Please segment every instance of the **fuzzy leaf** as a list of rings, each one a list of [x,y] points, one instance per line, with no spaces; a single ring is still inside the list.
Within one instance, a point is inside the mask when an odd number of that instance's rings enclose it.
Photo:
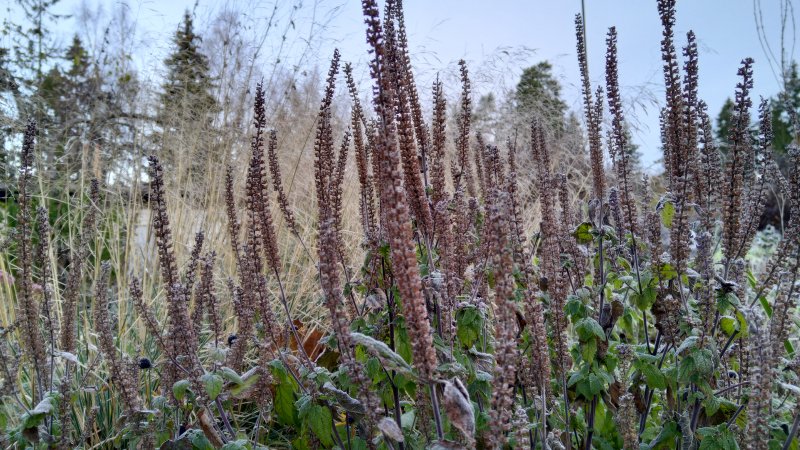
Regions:
[[[297,422],[297,411],[295,408],[295,391],[296,383],[289,375],[282,362],[278,360],[274,360],[269,364],[276,383],[275,388],[274,407],[280,422],[289,425],[295,425]]]
[[[412,368],[401,356],[390,349],[388,345],[369,336],[358,332],[351,332],[351,336],[356,344],[363,346],[367,351],[378,358],[387,369],[393,369],[410,376],[414,376]]]
[[[602,340],[605,340],[605,332],[599,323],[594,319],[590,317],[583,318],[576,324],[575,328],[580,340],[584,342],[595,336]]]
[[[593,225],[589,222],[584,222],[579,225],[573,230],[572,234],[576,239],[579,244],[588,244],[592,242],[594,237],[592,233]]]
[[[657,290],[650,286],[643,288],[641,294],[637,292],[632,292],[631,297],[632,303],[641,310],[647,310],[654,304],[657,297]]]
[[[321,389],[328,394],[336,398],[337,403],[346,411],[359,417],[364,415],[365,411],[363,404],[358,400],[351,397],[348,393],[337,388],[330,382],[326,382]]]
[[[727,426],[727,424],[723,424],[716,427],[707,427],[701,428],[696,432],[700,437],[700,441],[699,450],[736,450],[739,448],[734,435]]]
[[[331,426],[332,422],[332,415],[329,408],[314,403],[308,396],[303,396],[297,403],[300,420],[309,427],[314,434],[327,449],[334,445],[333,431]]]
[[[662,204],[661,215],[661,220],[663,225],[667,228],[671,228],[673,219],[675,214],[675,204],[671,201],[666,201]]]
[[[202,375],[200,379],[203,385],[205,390],[208,395],[210,400],[215,400],[222,390],[223,386],[223,380],[220,376],[213,373],[207,373]]]
[[[226,380],[238,386],[243,384],[244,382],[241,376],[237,374],[234,370],[228,367],[223,367],[219,370],[219,374]]]
[[[459,429],[463,434],[470,437],[474,436],[475,430],[475,421],[474,412],[468,391],[464,385],[458,378],[454,378],[453,381],[445,381],[444,396],[443,404],[447,415],[453,425]]]
[[[665,375],[655,365],[648,363],[643,364],[636,366],[642,373],[645,378],[646,383],[650,388],[657,389],[665,389],[667,384]]]
[[[78,357],[74,354],[69,352],[63,351],[55,351],[53,356],[57,356],[64,359],[76,364],[80,364],[79,363]]]
[[[378,424],[378,428],[385,436],[393,441],[398,442],[404,442],[404,437],[402,432],[396,421],[394,419],[387,417],[383,417]]]
[[[720,328],[729,336],[733,335],[734,333],[738,331],[738,327],[739,323],[735,318],[728,316],[723,316],[720,320]]]
[[[247,440],[243,439],[239,439],[239,440],[225,444],[220,450],[248,450],[249,448]]]
[[[24,413],[21,419],[22,419],[23,429],[29,429],[37,427],[46,416],[52,413],[54,406],[54,398],[51,396],[47,396],[37,404],[35,408]]]
[[[185,396],[186,392],[190,389],[190,381],[183,379],[185,380],[180,380],[175,383],[172,388],[174,397],[178,400],[182,400]]]

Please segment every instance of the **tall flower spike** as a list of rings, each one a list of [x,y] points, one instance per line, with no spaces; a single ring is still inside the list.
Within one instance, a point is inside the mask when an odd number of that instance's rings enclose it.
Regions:
[[[109,369],[112,383],[117,389],[129,413],[138,411],[141,405],[136,378],[133,371],[133,364],[124,362],[117,353],[117,349],[114,343],[114,332],[111,326],[112,321],[109,315],[108,282],[111,265],[107,262],[103,262],[100,277],[97,281],[95,289],[95,301],[93,319],[98,338],[98,346]]]
[[[494,192],[488,208],[490,232],[486,235],[490,241],[491,255],[496,283],[494,304],[495,324],[495,363],[492,399],[491,424],[491,444],[493,448],[500,448],[505,442],[507,433],[510,429],[514,403],[514,394],[516,379],[516,367],[518,363],[516,308],[514,302],[514,294],[515,282],[513,276],[513,257],[508,237],[510,233],[507,218],[507,195]]]
[[[280,272],[280,263],[277,245],[277,239],[271,214],[269,190],[267,184],[267,169],[264,159],[264,135],[266,124],[265,101],[261,85],[259,82],[254,103],[254,116],[253,123],[255,131],[251,141],[251,154],[246,185],[248,210],[250,215],[250,224],[258,241],[256,244],[250,243],[255,251],[263,251],[270,269],[276,273]]]
[[[486,148],[482,136],[480,132],[475,132],[475,142],[473,154],[474,157],[476,173],[478,181],[479,194],[485,199],[488,197],[488,193],[486,177],[484,166],[484,160],[486,156]],[[487,166],[486,170],[489,170]]]
[[[146,331],[156,339],[156,343],[163,354],[168,355],[170,349],[163,340],[162,335],[161,326],[157,320],[154,313],[145,302],[143,298],[143,294],[140,281],[137,277],[133,277],[129,284],[129,292],[131,300],[140,318],[143,320]]]
[[[70,256],[70,264],[64,290],[62,296],[63,301],[61,319],[60,350],[70,353],[74,353],[76,348],[77,326],[76,322],[77,306],[80,294],[80,287],[85,265],[89,252],[89,244],[95,233],[95,224],[99,201],[99,182],[93,178],[90,183],[90,189],[88,199],[88,203],[85,208],[83,222],[77,245],[73,250]]]
[[[233,168],[229,164],[226,168],[224,194],[228,227],[228,231],[231,247],[233,251],[237,265],[241,265],[240,260],[241,260],[239,244],[239,235],[241,226],[237,214],[234,190]]]
[[[191,293],[195,284],[197,268],[201,254],[205,237],[204,231],[199,231],[195,236],[195,243],[192,249],[184,278],[187,289],[187,292]]]
[[[683,143],[684,139],[682,134],[683,130],[681,119],[683,112],[683,99],[680,72],[674,41],[675,7],[676,0],[658,0],[658,11],[661,19],[663,30],[661,46],[666,94],[666,111],[663,124],[663,132],[666,138],[664,142],[665,153],[664,157],[668,183],[671,192],[678,192],[677,186],[674,186],[676,172],[680,173],[680,147]]]
[[[564,277],[560,270],[560,259],[561,249],[559,243],[560,237],[558,231],[562,228],[556,212],[554,192],[551,188],[553,178],[550,167],[549,151],[542,126],[539,122],[534,121],[531,126],[531,147],[533,160],[537,168],[539,199],[542,220],[540,227],[542,238],[541,253],[540,285],[546,286],[545,290],[550,297],[551,301],[549,308],[553,345],[557,356],[556,371],[558,376],[563,379],[570,364],[567,343],[566,331],[567,323],[563,308],[566,301],[567,294],[564,283]]]
[[[34,257],[33,238],[33,217],[31,209],[31,197],[29,191],[33,169],[35,141],[37,133],[37,126],[33,120],[28,122],[24,135],[20,164],[18,195],[19,212],[17,216],[17,227],[19,239],[20,281],[17,290],[17,298],[20,309],[18,313],[22,326],[21,332],[25,334],[24,349],[30,359],[36,373],[39,398],[44,395],[43,374],[46,363],[45,348],[39,324],[39,308],[33,290],[33,261]]]
[[[51,352],[55,351],[55,337],[58,333],[58,322],[56,322],[56,314],[53,296],[54,287],[52,283],[52,268],[50,262],[50,250],[51,228],[49,223],[48,210],[40,205],[37,209],[37,221],[39,236],[36,259],[40,269],[40,285],[42,286],[41,309],[40,317],[42,317],[43,335],[49,342],[49,347]],[[45,360],[48,365],[42,368],[49,372],[50,364],[48,360]],[[52,382],[52,378],[47,381],[48,387]]]
[[[456,160],[452,162],[451,171],[455,190],[466,188],[467,193],[474,198],[476,194],[474,183],[472,177],[472,169],[470,161],[468,157],[469,151],[469,141],[471,117],[472,113],[471,98],[471,87],[468,71],[465,60],[460,60],[459,63],[461,76],[462,88],[460,110],[457,120],[458,134],[456,142]]]
[[[404,185],[407,195],[411,214],[416,219],[418,228],[428,235],[432,228],[432,219],[425,185],[422,178],[423,171],[420,165],[420,156],[417,150],[414,135],[414,125],[413,114],[409,103],[410,91],[416,89],[408,84],[409,80],[405,75],[403,50],[399,48],[397,32],[394,26],[394,19],[397,13],[394,0],[386,3],[387,16],[384,27],[387,64],[395,89],[395,107],[397,115],[397,132],[404,178]]]
[[[347,253],[342,240],[342,222],[343,200],[343,190],[344,174],[346,165],[350,139],[350,132],[346,131],[342,139],[338,156],[334,167],[332,167],[333,173],[331,180],[331,184],[328,189],[333,195],[333,206],[331,210],[336,233],[335,235],[337,243],[337,250],[343,261]]]
[[[612,118],[611,141],[611,153],[615,160],[617,179],[620,189],[620,199],[626,231],[637,234],[636,209],[632,195],[632,188],[630,178],[630,172],[627,136],[624,123],[623,108],[620,95],[618,76],[617,51],[617,36],[615,27],[611,27],[608,32],[607,40],[606,71],[606,85],[609,109]]]
[[[203,304],[204,304],[211,322],[211,330],[214,338],[215,346],[219,347],[219,340],[222,334],[223,328],[222,319],[220,314],[218,298],[214,291],[213,278],[213,273],[216,257],[216,253],[212,250],[202,261],[200,284],[200,294],[203,298]]]
[[[372,241],[376,239],[377,227],[375,209],[375,190],[373,178],[370,172],[370,161],[369,148],[364,141],[363,131],[364,115],[352,73],[352,67],[348,62],[344,69],[347,84],[352,100],[351,124],[357,169],[359,178],[360,190],[360,197],[359,202],[362,226],[367,241]]]
[[[189,322],[186,306],[185,287],[180,283],[173,246],[171,229],[167,209],[164,189],[163,170],[158,158],[150,155],[149,159],[150,191],[150,205],[153,212],[153,225],[162,280],[166,289],[167,305],[167,354],[169,358],[166,370],[162,372],[163,381],[167,387],[179,379],[177,363],[178,359],[191,355],[196,351],[193,328]]]
[[[678,271],[682,272],[685,268],[689,253],[690,241],[690,234],[688,218],[689,205],[693,200],[692,179],[699,176],[698,168],[696,163],[698,128],[698,54],[695,34],[691,30],[687,34],[687,43],[683,53],[685,57],[684,72],[683,101],[678,104],[684,109],[680,112],[681,123],[677,125],[680,129],[680,133],[672,132],[676,139],[680,136],[680,141],[674,141],[671,186],[674,201],[675,210],[670,231],[670,251],[672,261]]]
[[[276,193],[280,209],[282,213],[287,226],[294,235],[299,235],[299,233],[293,212],[290,207],[288,199],[282,185],[281,171],[277,155],[277,133],[274,129],[269,132],[269,140],[267,148],[268,152],[269,168],[272,181],[273,189]]]
[[[725,170],[724,191],[722,246],[724,255],[729,264],[736,257],[741,231],[741,218],[744,202],[745,165],[752,156],[753,148],[748,130],[749,126],[749,111],[752,105],[749,93],[753,86],[752,75],[752,59],[748,58],[743,61],[738,73],[741,78],[736,90],[733,115],[733,122],[729,136],[730,147]]]
[[[592,196],[602,202],[605,196],[605,176],[600,128],[602,123],[602,91],[598,86],[597,101],[593,103],[591,85],[589,76],[584,23],[582,15],[576,14],[575,21],[578,60],[581,74],[584,112],[587,127],[592,177]]]
[[[770,434],[768,421],[771,398],[772,384],[774,376],[773,368],[769,365],[772,347],[768,341],[767,332],[757,324],[751,327],[756,331],[750,338],[750,352],[753,358],[751,370],[751,376],[748,380],[751,388],[747,408],[748,421],[745,430],[744,448],[757,450],[766,450]]]
[[[707,106],[701,100],[698,104],[698,112],[700,120],[699,150],[697,160],[699,169],[696,177],[693,181],[695,185],[695,199],[702,210],[701,219],[704,229],[712,229],[719,215],[720,187],[723,181],[721,156],[714,140],[713,130],[710,119],[707,113]]]
[[[335,79],[338,72],[340,55],[338,49],[335,49],[326,81],[325,94],[321,103],[318,115],[318,123],[315,140],[315,164],[318,168],[315,172],[315,184],[318,200],[324,200],[324,203],[320,203],[320,217],[329,217],[333,212],[335,192],[330,192],[330,187],[334,186],[333,180],[335,172],[334,168],[335,162],[333,133],[331,123],[331,107],[335,90]]]
[[[514,241],[514,252],[515,262],[522,267],[525,266],[524,253],[525,238],[521,213],[521,205],[518,197],[519,193],[519,189],[517,180],[516,145],[509,138],[507,142],[508,153],[507,158],[507,170],[505,182],[505,190],[509,196],[509,204],[512,221],[511,224],[512,237]]]
[[[429,184],[428,175],[429,167],[430,139],[429,132],[422,116],[422,111],[416,84],[413,75],[409,53],[404,17],[403,6],[402,0],[395,0],[395,6],[397,25],[397,43],[400,54],[400,61],[402,70],[402,74],[405,80],[404,83],[408,90],[408,98],[411,108],[420,159],[420,168],[422,172],[426,190]]]
[[[197,268],[200,263],[202,248],[205,234],[201,231],[196,234],[195,245],[192,250],[185,280],[187,292],[187,308],[190,300],[191,294],[194,294],[194,288],[197,276]],[[195,336],[199,339],[202,329],[205,304],[202,293],[197,293],[194,297],[194,305],[191,314],[191,321]]]
[[[333,158],[333,145],[332,130],[330,126],[330,101],[334,92],[335,75],[338,70],[339,50],[335,50],[330,69],[327,83],[326,94],[320,109],[315,148],[316,157],[314,162],[319,220],[318,247],[320,283],[331,321],[333,331],[336,336],[345,367],[359,390],[359,395],[365,405],[370,428],[377,423],[375,414],[377,403],[361,364],[355,360],[347,318],[344,309],[344,298],[341,285],[340,262],[342,255],[340,231],[341,211],[341,186],[349,141],[349,133],[345,135],[337,162]]]
[[[790,170],[786,190],[789,197],[789,207],[790,215],[788,223],[785,228],[782,239],[768,261],[761,279],[760,292],[768,292],[772,290],[784,270],[795,272],[800,268],[800,148],[795,145],[790,145],[787,150]]]
[[[149,163],[149,174],[151,179],[150,188],[150,205],[153,212],[153,225],[157,248],[162,280],[165,286],[168,286],[167,295],[172,304],[173,299],[170,287],[179,282],[176,260],[173,248],[172,235],[167,209],[164,186],[163,169],[157,157],[151,155],[148,159]]]
[[[377,10],[374,0],[363,0],[362,4],[367,24],[367,41],[372,46],[373,57],[370,63],[371,74],[376,84],[373,89],[374,99],[373,103],[379,120],[378,132],[376,136],[376,152],[375,157],[379,164],[381,182],[380,187],[381,207],[386,210],[386,231],[390,246],[392,263],[396,284],[401,298],[411,340],[415,366],[424,380],[431,380],[437,365],[437,358],[434,350],[432,332],[422,290],[406,194],[401,183],[400,154],[396,142],[396,132],[392,104],[394,96],[394,88],[391,83],[390,68],[386,63],[382,32]]]
[[[773,139],[772,120],[772,113],[768,100],[762,98],[759,108],[759,121],[760,125],[756,152],[754,147],[753,161],[752,168],[747,177],[746,195],[744,207],[742,211],[740,239],[736,253],[737,257],[746,255],[758,230],[769,193],[769,184],[773,182],[768,176],[772,162],[772,143]]]
[[[438,208],[439,203],[448,198],[446,190],[445,165],[446,151],[446,102],[441,81],[437,78],[433,85],[433,106],[431,160],[432,196],[433,205]]]

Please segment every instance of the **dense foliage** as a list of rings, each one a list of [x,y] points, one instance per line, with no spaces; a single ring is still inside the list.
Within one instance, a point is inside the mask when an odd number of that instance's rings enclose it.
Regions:
[[[171,168],[154,155],[147,157],[148,195],[160,283],[146,286],[139,280],[156,267],[134,267],[130,278],[108,252],[111,240],[97,234],[99,220],[114,221],[114,211],[102,209],[102,184],[95,180],[72,200],[81,207],[66,264],[52,265],[53,225],[69,218],[47,213],[47,198],[35,196],[37,125],[31,119],[22,145],[14,232],[1,242],[9,271],[0,273],[16,311],[0,331],[0,392],[4,400],[0,413],[4,445],[15,448],[146,448],[183,449],[328,448],[735,449],[797,448],[800,423],[796,311],[800,263],[800,149],[790,144],[785,175],[773,157],[772,111],[767,100],[758,105],[758,123],[751,125],[752,59],[742,60],[724,153],[718,148],[704,102],[698,98],[697,38],[690,30],[679,62],[674,36],[675,0],[659,0],[666,100],[661,118],[665,170],[658,183],[637,179],[617,74],[617,31],[612,26],[606,38],[605,86],[591,86],[581,16],[575,20],[591,175],[586,191],[571,192],[570,173],[555,172],[552,142],[567,130],[549,125],[552,117],[535,115],[526,131],[500,147],[474,134],[469,71],[461,62],[462,93],[450,134],[442,82],[434,83],[432,117],[426,122],[412,72],[401,1],[388,0],[382,18],[375,0],[363,0],[373,89],[368,111],[360,100],[349,64],[342,72],[352,104],[348,130],[337,143],[333,101],[341,77],[339,52],[333,54],[315,127],[313,192],[316,203],[316,243],[305,242],[283,184],[276,131],[269,130],[264,85],[256,87],[250,153],[242,192],[238,192],[235,167],[227,166],[224,185],[229,246],[237,273],[222,273],[203,232],[197,234],[188,262],[178,264],[166,189]],[[276,225],[281,220],[313,265],[327,315],[323,331],[294,318]],[[761,266],[748,259],[768,199],[774,195],[771,182],[792,213],[776,249]],[[364,259],[353,269],[342,227],[349,161],[355,161]],[[538,230],[526,229],[521,215],[533,194],[542,220]],[[534,194],[519,189],[518,173],[533,171]],[[128,333],[142,336],[135,348],[121,344]],[[124,310],[120,298],[128,298],[136,311]]]

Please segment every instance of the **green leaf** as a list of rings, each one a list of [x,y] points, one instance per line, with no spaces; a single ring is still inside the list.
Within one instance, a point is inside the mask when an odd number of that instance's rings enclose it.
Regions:
[[[408,362],[412,361],[412,347],[405,323],[404,319],[400,318],[396,318],[395,337],[396,351],[404,360]]]
[[[659,275],[662,281],[667,281],[675,278],[679,275],[676,270],[672,265],[668,263],[664,263],[659,266]]]
[[[280,360],[274,360],[269,364],[276,382],[275,389],[274,408],[280,422],[289,425],[297,425],[297,412],[295,408],[295,392],[296,384],[290,376]]]
[[[309,400],[303,400],[309,397],[304,396],[301,400],[297,400],[300,405],[302,399],[304,404],[297,406],[300,412],[299,417],[311,430],[325,447],[329,448],[334,445],[334,440],[332,426],[332,415],[329,409],[320,405],[314,403]]]
[[[661,220],[663,225],[667,228],[671,228],[675,212],[675,204],[671,201],[666,201],[662,203],[661,216]]]
[[[579,225],[573,230],[572,234],[576,239],[579,244],[588,244],[592,242],[594,237],[592,233],[593,229],[593,225],[589,222],[584,222]]]
[[[721,404],[719,399],[713,394],[708,396],[701,402],[707,416],[713,416],[719,409]]]
[[[37,404],[35,408],[24,413],[21,418],[23,429],[29,429],[36,428],[41,423],[44,418],[52,413],[55,407],[57,400],[53,395],[48,395]]]
[[[183,400],[187,392],[190,388],[190,382],[184,379],[178,381],[174,384],[172,388],[174,397],[179,401]]]
[[[223,379],[219,375],[210,372],[202,375],[200,379],[203,385],[205,390],[208,395],[210,400],[215,400],[222,390],[223,386]]]
[[[578,383],[577,388],[577,392],[582,395],[587,399],[591,399],[598,394],[603,391],[603,384],[602,379],[595,374],[591,372],[586,378]]]
[[[703,379],[712,375],[714,368],[714,355],[710,348],[702,348],[696,350],[693,355],[698,376]]]
[[[579,345],[581,352],[581,356],[584,361],[588,362],[592,362],[596,356],[597,350],[597,339],[591,339]]]
[[[251,389],[256,383],[260,379],[261,375],[256,371],[242,378],[242,383],[233,386],[229,389],[232,396],[237,397],[237,398]]]
[[[215,450],[215,448],[203,433],[201,430],[191,430],[191,434],[188,434],[193,450]]]
[[[644,377],[647,385],[648,386],[653,389],[666,389],[667,385],[665,376],[661,370],[653,364],[649,363],[644,363],[636,366],[639,369]]]
[[[766,313],[768,317],[772,318],[772,314],[773,310],[772,307],[764,296],[759,296],[759,301],[762,307]]]
[[[221,367],[218,373],[226,380],[237,385],[243,385],[244,381],[241,376],[232,369],[228,367]]]
[[[681,343],[681,344],[676,351],[676,353],[680,355],[682,353],[686,350],[691,349],[689,348],[694,348],[697,342],[698,338],[698,337],[693,335],[688,337]]]
[[[391,350],[388,345],[369,336],[358,332],[351,332],[351,336],[355,344],[363,346],[367,351],[378,358],[387,369],[393,369],[410,376],[414,376],[413,370],[403,357]]]
[[[631,300],[634,305],[641,310],[647,310],[654,304],[657,297],[657,290],[651,286],[647,286],[642,289],[642,293],[634,292],[631,295]]]
[[[220,450],[249,450],[249,442],[245,439],[239,439],[239,440],[225,444]]]
[[[483,325],[483,319],[479,310],[473,306],[467,306],[459,309],[456,313],[456,334],[464,347],[469,348],[473,346],[479,339]]]
[[[732,317],[728,316],[723,316],[720,320],[720,328],[724,331],[726,335],[730,336],[734,334],[735,332],[739,331],[739,324],[738,320]]]
[[[706,348],[694,348],[688,355],[681,360],[679,367],[679,379],[685,382],[700,383],[707,383],[707,379],[713,374],[714,368],[714,355],[710,349]]]
[[[575,329],[581,341],[585,342],[594,336],[598,337],[602,340],[605,340],[605,333],[603,329],[597,321],[591,317],[587,317],[582,319],[576,324]]]
[[[739,448],[734,435],[732,431],[728,428],[727,424],[722,424],[716,427],[706,427],[698,429],[697,433],[700,437],[700,441],[699,450],[736,450]]]
[[[649,446],[650,449],[655,450],[670,449],[675,447],[675,438],[681,435],[680,434],[676,421],[668,421],[661,429],[658,435],[651,442]]]
[[[584,317],[587,315],[587,309],[585,305],[580,297],[575,295],[570,295],[567,299],[567,301],[564,307],[565,313],[570,317],[573,322]]]

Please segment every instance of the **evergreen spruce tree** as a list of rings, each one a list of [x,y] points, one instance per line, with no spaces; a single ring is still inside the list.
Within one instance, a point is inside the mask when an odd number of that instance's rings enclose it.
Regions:
[[[162,125],[167,126],[183,121],[187,121],[208,126],[213,121],[214,115],[219,109],[217,102],[211,92],[214,86],[211,76],[208,58],[200,51],[199,46],[202,39],[194,30],[192,17],[188,11],[184,15],[183,23],[177,31],[173,41],[175,46],[172,53],[165,61],[167,72],[161,96],[162,109],[160,119]]]
[[[516,88],[516,99],[519,110],[526,116],[533,114],[541,118],[552,130],[559,137],[564,131],[567,106],[561,97],[561,86],[558,80],[552,75],[552,65],[547,61],[542,61],[535,65],[524,69]]]
[[[202,39],[194,30],[192,14],[186,11],[181,25],[175,34],[173,51],[165,61],[167,72],[162,88],[161,101],[158,120],[163,132],[161,144],[165,151],[166,164],[177,164],[170,150],[179,145],[185,145],[187,140],[192,140],[198,144],[191,146],[203,154],[192,157],[192,172],[202,169],[196,165],[206,162],[214,142],[214,120],[220,109],[216,99],[212,93],[215,85],[211,76],[208,57],[201,52],[199,46]]]

